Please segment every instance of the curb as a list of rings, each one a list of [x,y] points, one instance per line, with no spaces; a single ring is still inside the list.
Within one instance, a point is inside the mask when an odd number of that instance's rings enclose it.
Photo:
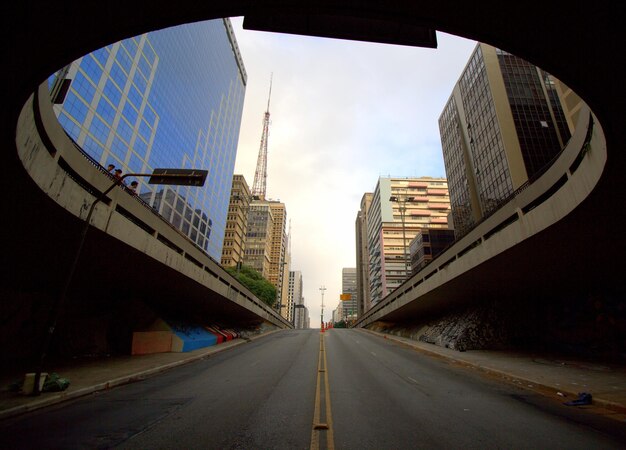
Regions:
[[[137,372],[132,374],[126,375],[69,392],[64,392],[56,393],[44,399],[37,399],[22,405],[0,411],[0,420],[2,420],[22,414],[91,394],[97,392],[109,389],[136,381],[142,378],[147,377],[211,356],[261,338],[282,330],[273,330],[262,334],[250,337],[246,339],[240,338],[224,343],[219,346],[210,347],[205,351],[195,355],[191,355],[186,358]]]
[[[528,385],[532,384],[534,388],[559,392],[575,398],[578,396],[578,392],[567,390],[560,386],[557,387],[497,369],[469,361],[462,358],[458,358],[435,351],[432,351],[412,344],[409,339],[361,328],[361,330],[405,346],[422,353],[435,357],[446,359],[454,362],[458,364],[475,368],[489,374],[497,376],[507,383],[519,387],[526,389],[533,389],[525,386],[520,386],[517,382]],[[597,406],[611,410],[620,413],[626,413],[626,405],[594,397],[590,406]]]

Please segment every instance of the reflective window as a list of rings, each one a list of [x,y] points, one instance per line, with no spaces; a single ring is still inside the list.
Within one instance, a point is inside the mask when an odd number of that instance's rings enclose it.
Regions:
[[[142,187],[141,198],[150,202],[167,220],[176,220],[176,225],[215,259],[220,259],[245,90],[244,69],[235,55],[225,22],[220,19],[160,30],[125,40],[72,63],[83,78],[73,83],[77,87],[74,97],[69,96],[58,115],[65,129],[78,142],[80,137],[90,144],[83,149],[103,164],[113,160],[124,172],[163,167],[194,167],[211,170],[205,187],[158,190],[155,186]],[[111,148],[105,148],[97,142],[104,143],[110,134],[112,138]],[[106,78],[102,93],[96,90],[102,77]],[[93,122],[89,122],[89,108],[93,108]],[[172,209],[175,205],[179,216],[172,218]],[[181,75],[194,82],[181,83]],[[103,73],[108,58],[110,71]],[[195,230],[188,225],[194,222]]]

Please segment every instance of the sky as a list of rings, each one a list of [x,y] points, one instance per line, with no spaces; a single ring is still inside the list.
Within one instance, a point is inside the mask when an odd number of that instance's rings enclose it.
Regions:
[[[356,267],[355,219],[364,193],[373,192],[379,177],[446,177],[437,121],[477,42],[438,32],[438,49],[431,49],[252,31],[242,29],[243,18],[231,18],[248,77],[235,169],[235,174],[243,174],[252,189],[270,85],[272,79],[267,165],[267,198],[285,202],[291,239],[291,270],[302,271],[304,300],[309,312],[312,328],[320,327],[323,294],[319,287],[325,287],[323,315],[326,322],[332,320],[332,312],[340,303],[342,267]]]

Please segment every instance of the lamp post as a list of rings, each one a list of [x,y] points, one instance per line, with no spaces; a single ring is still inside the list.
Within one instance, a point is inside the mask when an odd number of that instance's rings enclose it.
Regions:
[[[319,289],[321,293],[322,302],[321,303],[321,326],[322,332],[324,329],[324,295],[326,288],[323,286],[322,285]]]
[[[405,223],[406,202],[413,202],[414,198],[415,197],[392,196],[389,199],[390,201],[398,203],[400,212],[402,225],[403,243],[403,259],[405,275],[405,280],[409,278],[409,274],[407,262],[407,253]]]
[[[96,205],[105,199],[107,194],[115,188],[123,183],[124,179],[131,176],[136,177],[150,177],[148,184],[188,185],[195,186],[203,186],[206,180],[208,171],[204,170],[190,169],[156,169],[151,173],[129,173],[120,177],[92,203],[85,221],[85,225],[82,231],[76,253],[63,287],[61,294],[52,308],[49,321],[39,357],[38,366],[35,373],[34,382],[33,395],[40,395],[40,382],[44,361],[64,303],[75,272],[90,225],[90,220]]]

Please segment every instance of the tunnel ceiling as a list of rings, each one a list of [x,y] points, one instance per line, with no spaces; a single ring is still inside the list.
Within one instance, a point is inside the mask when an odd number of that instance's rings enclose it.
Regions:
[[[244,16],[248,27],[269,30],[416,45],[435,46],[434,29],[491,44],[520,56],[550,72],[566,83],[585,99],[599,119],[607,138],[608,160],[603,177],[593,193],[584,203],[592,206],[581,220],[589,220],[589,238],[603,237],[602,245],[595,245],[593,240],[586,240],[585,250],[596,254],[595,261],[616,261],[622,258],[626,240],[621,232],[625,216],[623,211],[625,155],[621,148],[626,140],[626,102],[624,73],[621,67],[626,39],[626,29],[623,25],[624,3],[606,0],[566,5],[541,1],[505,2],[490,0],[479,2],[455,1],[421,2],[413,0],[330,0],[324,1],[296,0],[288,2],[273,0],[218,0],[202,2],[195,0],[151,0],[89,2],[74,0],[59,2],[25,1],[3,2],[2,11],[2,100],[0,123],[4,168],[1,179],[3,198],[3,237],[2,266],[3,286],[15,284],[17,269],[27,267],[46,251],[46,245],[63,237],[50,234],[48,225],[37,209],[43,195],[27,175],[17,157],[15,143],[19,114],[29,96],[49,75],[73,60],[110,43],[146,32],[180,24],[222,17]]]
[[[374,42],[399,45],[416,46],[432,48],[437,48],[436,34],[435,29],[407,21],[400,21],[384,18],[322,14],[304,14],[276,12],[270,15],[255,14],[244,16],[243,29],[285,33],[321,37]]]

